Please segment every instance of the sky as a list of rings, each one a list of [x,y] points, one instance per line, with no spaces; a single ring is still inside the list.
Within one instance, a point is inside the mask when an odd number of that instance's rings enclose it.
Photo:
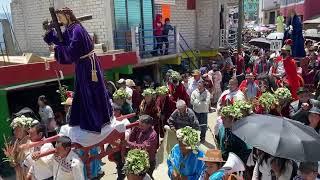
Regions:
[[[10,11],[10,4],[11,0],[0,0],[0,13],[4,13],[3,10],[2,6],[3,7],[6,9],[7,12],[7,10]]]

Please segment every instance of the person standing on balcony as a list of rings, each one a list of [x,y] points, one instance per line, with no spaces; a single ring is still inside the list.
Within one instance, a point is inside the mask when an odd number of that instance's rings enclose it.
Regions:
[[[153,29],[154,35],[156,42],[154,50],[152,53],[153,56],[155,56],[159,55],[158,49],[159,50],[161,55],[162,53],[162,40],[163,30],[162,15],[157,13],[156,18],[153,24]]]
[[[170,19],[168,17],[167,19],[166,17],[165,22],[163,29],[163,43],[165,44],[165,48],[164,55],[168,55],[169,44],[168,35],[170,30],[174,30],[170,23]]]

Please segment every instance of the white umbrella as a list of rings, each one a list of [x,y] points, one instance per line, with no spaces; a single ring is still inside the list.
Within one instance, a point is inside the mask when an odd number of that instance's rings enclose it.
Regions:
[[[284,35],[284,33],[276,32],[272,33],[270,33],[266,38],[270,40],[279,40],[283,39]]]

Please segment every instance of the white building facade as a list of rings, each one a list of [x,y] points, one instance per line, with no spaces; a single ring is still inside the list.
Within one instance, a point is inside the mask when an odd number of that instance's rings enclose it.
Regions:
[[[224,21],[221,25],[226,26],[228,3],[221,0],[196,0],[194,9],[187,9],[191,0],[171,0],[169,4],[171,24],[177,27],[178,30],[192,49],[203,50],[217,49],[219,46],[219,38],[221,26],[220,19]],[[42,28],[42,22],[50,17],[48,8],[53,5],[47,0],[12,0],[11,7],[13,22],[13,26],[16,37],[23,52],[30,52],[42,55],[49,55],[48,47],[42,39],[44,32]],[[121,20],[121,14],[115,14],[124,8],[129,8],[128,3],[123,8],[120,4],[120,0],[66,0],[65,5],[73,10],[76,16],[79,16],[91,14],[94,19],[82,22],[90,34],[94,33],[98,43],[104,43],[109,50],[115,48],[114,34],[116,27],[119,29],[119,17]],[[125,16],[128,19],[127,26],[139,25],[141,20],[137,19],[135,23],[131,23],[130,19],[131,15]],[[137,6],[136,8],[131,6],[130,12],[134,13],[142,7]],[[153,16],[156,14],[155,9],[155,4],[152,5]],[[145,3],[147,0],[135,0],[141,4]],[[156,3],[167,3],[160,0]],[[152,27],[148,21],[148,27]],[[145,12],[150,11],[150,9],[146,9]],[[223,17],[220,16],[222,12]],[[126,27],[130,29],[132,27]]]

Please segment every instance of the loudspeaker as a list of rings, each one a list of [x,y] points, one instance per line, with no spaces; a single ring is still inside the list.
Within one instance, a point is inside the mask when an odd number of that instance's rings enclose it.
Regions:
[[[242,160],[235,154],[231,152],[230,152],[227,160],[223,167],[227,172],[229,174],[236,172],[240,172],[245,171],[245,166]]]

